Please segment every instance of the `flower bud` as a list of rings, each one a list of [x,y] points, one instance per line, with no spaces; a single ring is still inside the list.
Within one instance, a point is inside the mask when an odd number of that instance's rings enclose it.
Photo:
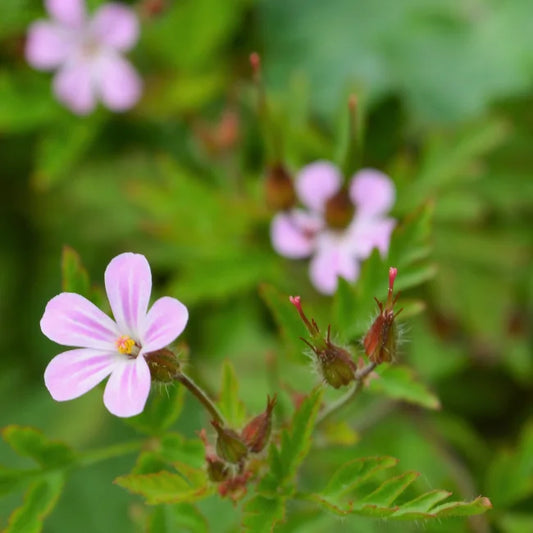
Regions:
[[[250,471],[245,471],[245,472],[227,480],[221,483],[218,487],[218,491],[221,497],[228,497],[234,502],[236,502],[245,496],[247,492],[247,484],[249,480],[252,475]]]
[[[265,411],[251,420],[242,431],[241,436],[251,452],[258,453],[264,449],[268,442],[270,437],[272,424],[272,411],[278,398],[275,395],[273,398],[267,397],[267,405]]]
[[[230,429],[222,427],[218,421],[214,420],[211,423],[217,432],[218,436],[216,446],[217,454],[223,459],[231,463],[236,464],[240,462],[248,456],[248,448],[239,435],[234,431]]]
[[[393,291],[394,282],[397,274],[397,268],[389,268],[389,283],[388,296],[385,305],[376,299],[376,302],[380,311],[363,340],[363,344],[367,355],[371,361],[377,364],[394,360],[397,352],[398,336],[398,330],[395,323],[395,319],[402,309],[395,313],[393,308],[397,300],[398,296],[394,296]]]
[[[347,189],[344,187],[334,195],[327,200],[325,208],[325,221],[330,228],[339,230],[344,229],[350,224],[353,219],[355,211],[355,207],[350,198]]]
[[[266,203],[269,208],[275,211],[287,210],[294,206],[296,202],[296,195],[292,179],[283,164],[278,162],[272,165],[268,168],[265,183],[265,191]]]
[[[314,319],[309,320],[306,316],[301,305],[300,296],[292,297],[291,295],[290,300],[297,309],[311,336],[311,342],[301,338],[312,350],[315,354],[319,371],[325,382],[335,388],[339,388],[348,384],[355,379],[356,366],[350,354],[347,350],[332,343],[330,338],[331,328],[328,327],[326,338],[321,335],[317,324]]]
[[[221,482],[227,479],[230,474],[230,468],[228,464],[217,456],[214,449],[207,440],[205,429],[201,429],[199,435],[204,444],[205,450],[205,457],[207,465],[207,473],[210,480],[214,482]]]
[[[174,381],[176,377],[180,372],[181,366],[179,361],[175,355],[171,350],[165,348],[160,350],[146,354],[145,358],[150,370],[152,381],[163,383],[169,383]]]

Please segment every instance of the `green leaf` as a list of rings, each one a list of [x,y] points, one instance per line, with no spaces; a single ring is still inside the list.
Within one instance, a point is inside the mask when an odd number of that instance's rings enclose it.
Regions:
[[[149,435],[159,435],[165,432],[178,418],[182,412],[185,394],[185,389],[174,383],[156,388],[151,392],[147,405],[141,414],[131,418],[125,419],[128,424],[140,431]]]
[[[60,474],[54,474],[33,483],[26,493],[22,506],[16,509],[11,515],[5,533],[39,533],[42,529],[44,519],[48,516],[55,506],[61,493],[64,483],[64,476]]]
[[[245,405],[239,400],[238,391],[239,386],[237,377],[232,363],[225,359],[222,371],[222,384],[218,406],[231,427],[240,428],[244,421],[246,416]]]
[[[192,468],[184,464],[177,465],[180,474],[164,471],[148,474],[131,474],[118,477],[113,482],[135,494],[139,494],[143,496],[148,504],[191,502],[198,500],[207,496],[210,492],[210,488],[207,483],[207,475],[203,470]]]
[[[61,264],[62,280],[62,290],[65,292],[73,292],[89,298],[90,287],[89,276],[81,261],[79,254],[72,248],[68,246],[64,246],[62,252]]]
[[[30,457],[43,467],[50,468],[57,468],[67,466],[73,462],[75,456],[73,450],[66,445],[58,441],[52,441],[47,438],[38,430],[34,428],[12,425],[5,427],[2,431],[2,435],[4,439],[12,448],[17,453],[22,456]]]
[[[389,507],[405,490],[411,483],[419,477],[419,473],[411,471],[386,481],[373,492],[361,500],[357,505],[366,504],[370,504],[385,507]]]
[[[208,524],[206,519],[196,507],[188,503],[181,503],[170,505],[163,505],[156,507],[149,517],[147,527],[147,533],[173,533],[177,532],[204,533],[208,533]]]
[[[256,495],[248,501],[244,507],[243,514],[242,531],[253,533],[272,533],[277,523],[284,520],[285,506],[285,501],[281,498],[268,498],[261,495]]]
[[[28,470],[10,469],[0,465],[0,496],[16,490],[30,479],[39,474],[39,470]]]
[[[449,497],[452,493],[442,490],[434,490],[419,496],[402,505],[400,509],[393,515],[393,518],[398,519],[415,519],[420,518],[420,513],[426,513],[439,502]]]
[[[429,391],[425,385],[418,381],[412,369],[408,367],[397,365],[386,365],[384,364],[380,366],[379,378],[370,380],[368,387],[368,391],[376,393],[383,394],[395,399],[404,401],[425,407],[429,409],[440,409],[440,401],[433,393]]]
[[[351,491],[381,471],[395,466],[398,462],[394,457],[369,457],[356,459],[342,465],[332,476],[322,494],[323,497],[333,499],[339,498]]]
[[[260,287],[260,295],[270,310],[277,324],[282,336],[289,355],[303,360],[304,345],[301,338],[307,338],[308,334],[306,329],[294,306],[290,303],[288,295],[282,295],[275,287],[265,284]]]
[[[481,496],[470,502],[452,502],[443,504],[431,510],[431,515],[439,518],[452,517],[461,517],[474,515],[483,513],[492,508],[492,502],[487,498]]]
[[[293,489],[292,482],[300,465],[309,451],[311,444],[311,436],[322,398],[322,390],[317,388],[305,399],[293,417],[290,429],[283,430],[281,436],[281,445],[279,449],[272,443],[270,447],[268,472],[258,485],[258,492],[266,496],[290,493]]]

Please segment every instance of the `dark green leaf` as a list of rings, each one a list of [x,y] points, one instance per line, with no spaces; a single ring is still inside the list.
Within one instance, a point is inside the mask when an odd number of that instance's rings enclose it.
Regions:
[[[281,498],[268,498],[260,495],[256,495],[248,501],[244,507],[242,530],[251,533],[270,533],[274,531],[276,524],[284,519],[285,507],[285,501]]]
[[[173,533],[177,532],[200,533],[208,533],[208,524],[206,519],[195,506],[188,503],[179,503],[177,504],[161,505],[156,507],[149,517],[147,527],[147,533]]]
[[[218,405],[222,413],[225,417],[231,427],[239,428],[244,422],[246,415],[244,404],[239,400],[238,391],[239,386],[236,374],[233,365],[227,359],[224,363],[222,371],[222,385]]]
[[[65,292],[72,292],[77,293],[89,299],[90,284],[88,274],[81,261],[79,254],[72,248],[68,246],[63,246],[61,263],[62,281],[62,290]]]

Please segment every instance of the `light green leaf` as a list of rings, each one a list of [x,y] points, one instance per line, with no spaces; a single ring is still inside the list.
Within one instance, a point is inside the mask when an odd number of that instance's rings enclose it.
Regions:
[[[176,465],[180,473],[178,474],[166,471],[148,474],[131,474],[118,477],[113,481],[118,485],[128,490],[133,493],[142,495],[148,504],[174,503],[187,502],[193,502],[209,495],[210,489],[207,483],[207,475],[202,469],[195,469],[183,464]]]
[[[90,286],[89,277],[87,271],[81,261],[79,254],[72,248],[68,246],[64,246],[62,252],[61,264],[62,280],[62,290],[65,292],[72,292],[77,293],[89,299]]]
[[[430,514],[438,518],[453,517],[461,517],[474,515],[483,513],[492,508],[492,502],[487,498],[481,496],[470,502],[454,502],[446,503],[432,509]]]
[[[5,533],[38,533],[42,531],[43,523],[44,519],[48,516],[55,506],[61,493],[64,483],[64,477],[60,474],[54,474],[33,483],[28,490],[25,496],[22,506],[16,509],[11,515]]]
[[[392,398],[423,406],[429,409],[440,409],[440,401],[425,385],[418,381],[413,371],[408,367],[397,365],[388,365],[382,364],[379,370],[379,378],[371,379],[368,387],[368,391],[376,393],[383,394]]]
[[[222,385],[218,405],[223,414],[231,427],[240,428],[244,421],[246,416],[245,405],[239,400],[238,391],[239,386],[237,377],[233,365],[227,359],[224,363],[222,371]]]
[[[393,515],[393,518],[398,519],[400,518],[405,519],[415,519],[420,518],[420,513],[426,513],[439,502],[449,497],[452,493],[442,490],[434,490],[419,496],[408,502],[402,505],[400,509]]]
[[[20,455],[30,457],[36,461],[39,465],[49,468],[57,468],[66,466],[72,463],[75,457],[73,450],[66,445],[58,441],[53,441],[44,436],[40,431],[34,428],[13,425],[5,427],[2,431],[2,435],[5,441]]]
[[[281,498],[268,498],[261,495],[256,495],[248,501],[244,507],[243,516],[242,531],[252,533],[270,533],[274,531],[275,525],[284,519],[285,507],[285,501]]]
[[[411,483],[419,477],[419,473],[410,471],[394,478],[387,480],[383,484],[370,494],[362,499],[358,504],[370,504],[385,507],[389,507],[405,490]]]
[[[292,482],[298,468],[309,451],[311,444],[311,436],[322,398],[322,390],[317,388],[304,400],[294,415],[290,429],[284,430],[281,435],[281,445],[279,449],[271,443],[269,458],[269,470],[258,486],[258,492],[266,496],[292,492]]]

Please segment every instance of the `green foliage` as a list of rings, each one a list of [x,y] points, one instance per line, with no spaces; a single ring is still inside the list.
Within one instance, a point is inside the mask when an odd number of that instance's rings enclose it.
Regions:
[[[75,250],[68,246],[64,246],[63,249],[61,262],[62,282],[62,288],[64,292],[74,292],[86,297],[88,297],[90,288],[90,283],[88,274],[82,263],[79,255]]]
[[[245,421],[246,413],[245,406],[240,400],[238,394],[238,379],[234,368],[230,361],[225,360],[222,370],[222,384],[218,404],[222,413],[231,427],[240,428]]]
[[[368,391],[383,394],[391,398],[404,401],[430,409],[439,409],[441,406],[438,398],[422,383],[417,380],[412,370],[408,367],[396,365],[392,366],[388,365],[384,365],[380,368],[379,377],[370,380]]]
[[[121,476],[115,479],[115,483],[135,494],[139,494],[143,496],[148,504],[174,503],[185,502],[192,502],[205,497],[210,493],[210,489],[207,484],[207,478],[206,473],[202,470],[193,468],[185,464],[175,463],[179,473],[174,473],[163,470],[159,472],[146,474],[132,474]]]
[[[170,505],[163,505],[156,507],[149,517],[147,527],[147,533],[172,533],[178,531],[193,533],[206,533],[209,531],[207,522],[205,518],[196,507],[188,503],[179,503]]]

